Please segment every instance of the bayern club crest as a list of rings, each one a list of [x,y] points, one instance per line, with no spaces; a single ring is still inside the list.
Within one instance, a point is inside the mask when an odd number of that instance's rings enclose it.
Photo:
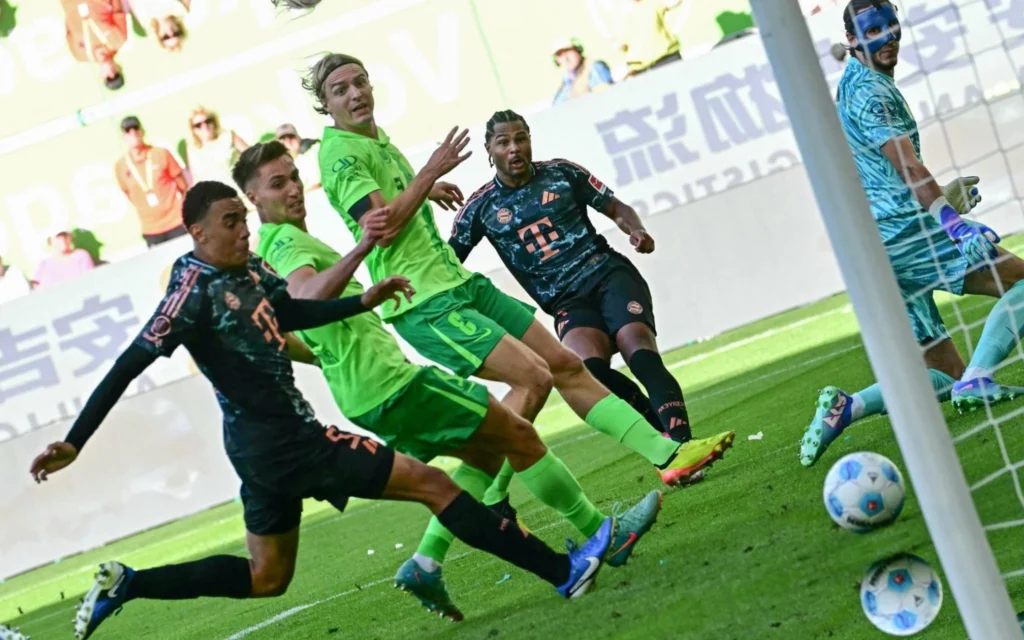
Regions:
[[[635,315],[639,315],[643,313],[643,307],[638,301],[632,301],[627,304],[627,310],[631,313]]]
[[[506,208],[502,208],[497,212],[496,217],[497,221],[502,224],[508,224],[512,219],[513,216],[512,211]]]

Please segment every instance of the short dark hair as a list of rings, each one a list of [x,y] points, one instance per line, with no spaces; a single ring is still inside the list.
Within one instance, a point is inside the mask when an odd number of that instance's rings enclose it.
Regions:
[[[120,127],[123,132],[126,132],[131,129],[142,129],[142,124],[138,117],[133,115],[129,115],[121,120]]]
[[[267,142],[254,144],[243,152],[232,170],[232,178],[240,190],[245,192],[250,181],[254,179],[262,166],[288,154],[287,148],[277,140],[272,140]]]
[[[857,14],[869,8],[880,8],[882,4],[889,3],[889,0],[850,0],[844,11],[844,25],[846,33],[857,36],[854,26],[854,19]]]
[[[521,122],[528,133],[530,128],[524,117],[513,110],[496,111],[486,123],[485,138],[485,144],[489,145],[494,136],[496,124],[505,123]]]
[[[352,56],[338,53],[328,53],[310,68],[307,74],[302,80],[302,86],[305,90],[313,95],[316,100],[314,110],[321,115],[330,115],[325,107],[324,85],[329,75],[342,66],[349,64],[356,64],[360,66],[368,78],[368,73],[362,61]]]
[[[124,83],[124,78],[122,72],[118,71],[115,75],[104,79],[104,83],[107,89],[112,90],[117,90],[123,87]]]
[[[187,192],[183,201],[182,210],[183,223],[187,228],[203,220],[212,204],[220,200],[238,197],[238,192],[230,186],[220,182],[212,181],[201,181],[192,186]]]

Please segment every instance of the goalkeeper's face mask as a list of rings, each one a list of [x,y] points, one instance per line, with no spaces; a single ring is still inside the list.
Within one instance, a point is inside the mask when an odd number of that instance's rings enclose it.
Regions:
[[[902,33],[895,6],[888,2],[884,2],[860,12],[855,15],[852,22],[851,44],[854,49],[872,55],[876,53],[891,42],[900,41]]]

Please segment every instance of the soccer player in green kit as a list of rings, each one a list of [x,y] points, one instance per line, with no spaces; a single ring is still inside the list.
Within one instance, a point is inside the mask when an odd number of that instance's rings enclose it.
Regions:
[[[431,367],[418,367],[407,361],[398,344],[373,312],[340,322],[296,333],[318,358],[337,405],[348,420],[382,437],[390,447],[426,463],[439,455],[451,455],[465,462],[452,474],[458,486],[479,500],[507,457],[528,489],[542,502],[555,509],[588,538],[600,528],[606,517],[594,507],[564,464],[545,447],[530,424],[491,397],[484,386]],[[365,214],[366,231],[355,248],[345,258],[306,232],[303,184],[293,161],[283,144],[275,141],[250,147],[234,167],[233,178],[257,209],[262,223],[256,252],[288,283],[289,294],[298,299],[326,300],[362,294],[362,286],[351,276],[372,251],[386,222],[386,209]],[[411,592],[431,611],[459,621],[464,616],[450,598],[444,584],[440,565],[453,536],[438,521],[432,521],[419,551],[399,571],[394,585]],[[661,503],[660,491],[652,491],[632,509],[614,518],[614,535],[605,561],[614,567],[625,563],[638,540],[654,525]]]
[[[316,98],[318,111],[333,118],[334,126],[325,128],[320,151],[321,183],[330,202],[359,241],[362,235],[361,221],[368,211],[388,206],[387,232],[366,260],[374,283],[399,272],[409,278],[418,292],[412,301],[384,311],[383,318],[422,355],[464,377],[472,375],[509,384],[511,390],[502,403],[530,422],[536,417],[554,385],[568,404],[587,424],[616,439],[654,463],[667,485],[686,484],[712,460],[711,452],[722,444],[698,439],[681,445],[663,437],[633,407],[612,394],[586,370],[580,358],[565,348],[533,317],[533,308],[499,291],[486,277],[467,271],[437,230],[428,198],[453,209],[463,201],[457,187],[437,180],[448,170],[438,171],[448,161],[457,165],[469,157],[467,134],[453,129],[418,176],[373,118],[373,91],[365,67],[358,59],[341,54],[329,54],[316,63],[302,84]],[[511,470],[506,466],[495,489],[484,502],[494,504],[505,499]]]

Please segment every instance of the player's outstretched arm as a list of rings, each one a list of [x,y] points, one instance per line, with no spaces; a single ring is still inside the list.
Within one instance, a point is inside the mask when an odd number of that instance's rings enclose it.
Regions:
[[[655,248],[654,240],[646,230],[637,212],[631,207],[617,198],[613,197],[602,213],[611,218],[624,234],[630,235],[630,244],[640,253],[652,253]]]
[[[433,153],[424,167],[406,187],[400,195],[389,203],[385,203],[380,191],[369,194],[369,208],[378,209],[387,205],[390,210],[388,231],[377,243],[385,248],[404,228],[431,194],[437,181],[471,156],[473,152],[465,150],[470,141],[467,128],[460,131],[457,126],[448,133],[445,139]]]
[[[134,380],[156,359],[156,355],[133,343],[115,362],[112,368],[96,388],[75,421],[64,441],[50,444],[44,452],[32,461],[30,472],[37,482],[45,481],[49,475],[71,464],[89,439],[98,428],[130,384]]]
[[[309,300],[292,298],[287,292],[273,297],[273,304],[281,332],[288,332],[314,328],[342,320],[365,312],[389,300],[394,300],[397,307],[400,294],[410,302],[415,291],[408,280],[400,276],[392,276],[381,281],[359,296],[351,296],[329,300]]]
[[[375,246],[383,230],[388,225],[389,208],[385,207],[365,214],[361,221],[365,231],[356,247],[335,264],[319,273],[312,266],[305,266],[294,270],[287,276],[288,292],[293,298],[312,300],[331,300],[340,296],[351,280],[356,271]]]

